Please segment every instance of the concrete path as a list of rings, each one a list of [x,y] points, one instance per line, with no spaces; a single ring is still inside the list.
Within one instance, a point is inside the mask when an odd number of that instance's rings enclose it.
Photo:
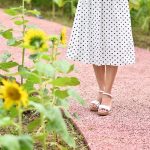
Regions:
[[[91,112],[85,107],[80,106],[76,103],[72,103],[71,108],[71,113],[77,112],[80,118],[78,122],[75,118],[74,120],[86,139],[91,150],[150,150],[150,52],[146,50],[142,49],[136,47],[136,64],[132,65],[124,66],[119,67],[115,82],[112,91],[113,96],[112,113],[108,116],[102,117],[93,112]],[[76,76],[80,79],[81,83],[77,90],[86,101],[88,103],[92,100],[96,98],[97,94],[98,87],[92,66],[78,62],[75,62],[71,60],[67,60],[75,64],[76,70],[72,75]],[[35,24],[43,29],[48,33],[57,34],[60,32],[62,25],[44,20],[36,19],[38,18],[28,17],[31,21],[31,24]],[[21,51],[17,49],[13,48],[9,48],[5,46],[4,40],[0,37],[0,54],[7,50],[13,53],[13,59],[19,62],[21,61],[20,55]],[[15,26],[11,22],[8,15],[4,14],[2,10],[0,10],[0,23],[8,27],[15,27],[16,33],[19,29]],[[62,49],[62,53],[61,58],[64,58],[66,51],[65,49]],[[31,65],[31,63],[26,57],[25,61],[27,65]],[[68,39],[69,39],[71,28],[67,28],[68,35]],[[26,56],[30,55],[26,51]]]

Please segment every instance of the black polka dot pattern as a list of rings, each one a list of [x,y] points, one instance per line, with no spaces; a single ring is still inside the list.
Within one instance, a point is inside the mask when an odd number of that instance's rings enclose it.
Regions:
[[[79,0],[77,7],[76,12],[70,37],[67,48],[66,57],[74,60],[81,61],[87,64],[94,64],[99,66],[102,65],[110,65],[119,66],[124,65],[131,64],[135,63],[135,56],[134,41],[133,41],[131,25],[130,14],[128,0]]]

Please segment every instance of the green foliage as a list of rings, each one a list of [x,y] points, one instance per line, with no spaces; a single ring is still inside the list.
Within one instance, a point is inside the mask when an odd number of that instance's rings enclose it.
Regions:
[[[3,135],[5,136],[0,136],[0,146],[3,148],[7,148],[9,150],[33,150],[33,142],[31,137],[27,135],[20,136],[8,135]]]
[[[1,62],[0,65],[0,69],[4,71],[8,71],[6,72],[10,71],[7,69],[11,69],[10,68],[18,66],[18,63],[11,61],[7,61],[9,62]]]
[[[130,4],[131,14],[132,16],[131,17],[136,20],[137,20],[137,24],[136,25],[140,27],[144,32],[149,33],[150,33],[150,0],[130,0]]]
[[[71,147],[75,149],[75,141],[68,131],[67,126],[63,117],[62,111],[67,115],[65,116],[71,117],[71,115],[68,110],[69,110],[69,101],[71,97],[78,102],[83,105],[85,104],[84,101],[73,87],[77,86],[81,83],[76,77],[68,75],[74,70],[74,65],[65,60],[59,60],[58,57],[59,53],[58,48],[64,47],[62,40],[66,41],[66,36],[62,37],[61,35],[43,35],[48,37],[48,51],[39,51],[39,49],[30,54],[29,59],[33,62],[31,67],[26,66],[24,62],[26,49],[24,46],[25,39],[24,38],[27,33],[27,31],[31,29],[28,28],[28,23],[29,21],[25,19],[26,15],[41,15],[37,10],[28,9],[25,8],[25,3],[29,5],[32,3],[32,0],[22,0],[22,6],[17,7],[8,9],[5,10],[5,13],[11,16],[13,23],[22,29],[22,36],[16,37],[12,28],[0,28],[0,36],[6,40],[6,44],[14,48],[18,48],[22,51],[21,56],[22,60],[20,64],[11,59],[13,52],[11,54],[7,53],[2,54],[0,58],[0,70],[4,71],[4,73],[0,75],[0,81],[5,77],[9,81],[11,76],[12,80],[16,79],[17,74],[22,78],[18,86],[22,88],[27,92],[29,103],[27,107],[13,105],[7,110],[4,105],[6,97],[3,94],[3,89],[5,85],[0,84],[0,127],[5,130],[7,128],[14,131],[0,136],[0,148],[10,150],[32,150],[35,143],[39,142],[43,150],[47,150],[49,146],[55,145],[59,148],[66,149],[64,146],[57,142],[56,136],[63,141]],[[39,115],[29,122],[23,123],[24,120],[23,115],[27,111],[32,111]],[[64,0],[55,0],[54,3],[61,7],[65,5]],[[40,45],[45,41],[36,41]],[[12,67],[16,71],[14,72],[11,71]],[[15,94],[16,90],[10,92]],[[50,136],[54,138],[51,140]],[[33,42],[29,42],[30,45]],[[37,40],[36,36],[34,39]],[[11,94],[10,97],[11,100]]]
[[[12,30],[13,29],[8,29],[8,30],[1,32],[1,34],[4,38],[9,39],[11,39],[13,37]]]
[[[52,14],[54,18],[56,14],[57,16],[57,12],[61,10],[63,11],[63,14],[61,15],[67,15],[65,16],[71,17],[73,18],[75,14],[76,10],[76,5],[77,7],[78,0],[25,0],[25,3],[27,7],[34,11],[35,8],[39,10],[43,10],[48,12],[51,11],[50,14]],[[13,4],[16,5],[21,3],[21,1],[17,0],[0,0],[1,1],[3,2],[0,4],[0,7],[3,3],[4,7],[6,3],[7,7],[8,6]],[[8,13],[12,15],[16,15],[17,12],[13,10],[7,10]],[[40,14],[36,14],[37,16]]]
[[[71,72],[74,68],[74,65],[69,64],[66,60],[58,60],[53,63],[53,64],[57,71],[61,73],[67,73]]]
[[[0,56],[0,61],[2,62],[6,62],[11,56],[11,54],[7,52],[6,52],[1,55]]]
[[[52,81],[52,84],[55,86],[75,86],[79,84],[80,83],[77,78],[73,77],[60,77],[56,78],[56,79]]]

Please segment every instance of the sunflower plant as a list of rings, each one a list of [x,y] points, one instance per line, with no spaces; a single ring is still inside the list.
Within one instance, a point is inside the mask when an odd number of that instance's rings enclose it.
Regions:
[[[0,127],[7,133],[0,136],[0,148],[5,148],[9,150],[23,150],[41,149],[45,150],[53,148],[64,149],[66,148],[62,145],[62,141],[68,144],[68,146],[75,148],[75,141],[68,131],[64,118],[66,115],[68,119],[72,117],[68,110],[69,110],[69,101],[71,97],[83,105],[84,101],[73,87],[78,86],[81,82],[75,77],[70,75],[73,70],[74,72],[74,65],[63,59],[59,59],[58,57],[61,53],[60,48],[65,48],[67,43],[66,29],[64,26],[58,35],[49,35],[39,28],[32,28],[28,26],[28,21],[25,17],[26,14],[32,14],[36,15],[38,12],[35,10],[29,10],[25,9],[25,2],[29,3],[30,1],[23,0],[21,7],[7,9],[5,12],[13,17],[12,19],[16,25],[22,27],[21,36],[17,37],[14,36],[14,29],[6,29],[4,26],[0,31],[0,35],[7,40],[7,45],[19,48],[22,52],[20,57],[22,58],[21,64],[10,59],[12,54],[4,53],[0,59],[0,68],[4,73],[0,75],[0,121]],[[33,62],[31,67],[26,66],[24,62],[26,58],[25,55],[27,49],[30,53],[29,59]],[[16,80],[16,76],[20,76],[21,78],[20,82]],[[16,68],[17,72],[12,72],[10,68]]]
[[[1,101],[0,102],[0,123],[1,131],[3,128],[3,133],[5,130],[6,134],[0,136],[0,147],[3,148],[14,150],[20,150],[24,147],[25,150],[29,150],[33,149],[33,140],[31,136],[29,135],[25,135],[24,136],[23,131],[22,114],[25,107],[26,109],[29,104],[27,91],[20,85],[14,80],[10,81],[11,80],[2,79],[0,87],[0,97]],[[7,135],[7,130],[9,127],[10,131]],[[10,133],[14,132],[13,133],[13,134]],[[10,146],[11,143],[11,148]]]
[[[46,39],[49,38],[49,43],[50,51],[42,51],[42,43],[40,47],[36,48],[36,45],[32,45],[32,39],[38,39],[36,38],[40,36],[35,34],[33,35],[28,34],[31,29],[25,33],[25,37],[30,36],[26,39],[31,39],[31,40],[27,42],[33,46],[29,46],[29,51],[33,50],[29,58],[33,61],[34,65],[30,70],[20,67],[19,72],[26,80],[24,86],[32,96],[35,92],[36,95],[30,97],[30,105],[32,109],[40,113],[37,123],[35,123],[31,131],[39,127],[40,131],[37,136],[42,136],[42,143],[45,150],[52,143],[59,147],[59,144],[54,140],[48,142],[49,133],[54,133],[63,139],[70,147],[75,147],[74,139],[70,136],[67,130],[67,127],[64,120],[62,114],[62,110],[68,117],[72,117],[71,116],[68,110],[69,102],[69,97],[72,97],[79,101],[81,104],[85,104],[83,100],[76,91],[72,87],[80,84],[80,81],[75,77],[69,76],[68,78],[67,74],[71,73],[74,69],[74,65],[70,64],[65,60],[59,60],[57,56],[61,53],[58,52],[58,46],[62,45],[66,45],[66,29],[62,28],[60,35],[52,35],[50,36],[46,35]],[[35,120],[29,124],[30,128],[36,120]],[[45,39],[43,44],[48,43]],[[38,42],[42,42],[38,40]],[[41,39],[42,41],[42,36]],[[36,44],[39,45],[41,44]]]

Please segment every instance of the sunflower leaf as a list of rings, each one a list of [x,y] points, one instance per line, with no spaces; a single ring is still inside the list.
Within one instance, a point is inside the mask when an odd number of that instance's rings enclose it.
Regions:
[[[33,72],[31,72],[28,68],[24,67],[21,66],[23,65],[19,65],[18,67],[18,71],[23,77],[27,79],[28,83],[25,84],[30,85],[28,84],[32,85],[29,87],[32,88],[33,87],[33,83],[39,83],[40,82],[40,78],[37,73]]]
[[[46,128],[49,132],[53,132],[54,131],[59,134],[68,145],[72,147],[75,147],[75,143],[74,139],[70,136],[67,130],[67,127],[61,113],[60,109],[56,107],[52,107],[46,108],[42,105],[40,103],[30,102],[30,105],[34,106],[40,113],[43,113],[48,120],[47,126]]]
[[[28,23],[28,20],[17,20],[14,22],[16,25],[20,25]]]
[[[8,62],[1,62],[0,65],[0,69],[6,71],[8,71],[8,69],[15,67],[19,65],[17,62],[10,61]]]
[[[53,63],[53,64],[58,71],[62,73],[68,73],[72,71],[74,69],[74,65],[69,64],[66,60],[58,60]]]
[[[11,38],[13,39],[9,39],[7,42],[7,45],[10,46],[16,46],[20,45],[22,41],[20,40],[17,41],[15,38]]]
[[[29,131],[30,132],[32,132],[35,128],[36,130],[36,128],[40,123],[41,119],[40,121],[40,118],[38,118],[29,123],[27,127]]]
[[[10,8],[11,9],[6,9],[3,11],[7,14],[11,16],[15,16],[19,14],[19,13],[16,9]]]
[[[85,102],[80,96],[74,89],[70,89],[69,88],[68,93],[71,97],[75,98],[75,100],[77,100],[80,104],[85,105]]]
[[[5,31],[2,33],[2,36],[7,39],[12,39],[13,38],[13,34],[12,33],[13,29],[9,29]]]
[[[48,77],[54,77],[55,73],[55,69],[51,64],[47,64],[42,62],[37,62],[35,65],[37,70],[39,73]]]
[[[3,148],[7,148],[7,150],[32,150],[33,148],[33,141],[31,137],[27,135],[18,136],[10,135],[2,135],[4,136],[0,136],[0,144],[2,147]]]
[[[12,121],[10,117],[3,117],[5,118],[1,118],[0,121],[0,127],[4,127],[12,124]]]
[[[64,99],[69,96],[67,92],[67,90],[56,90],[55,93],[56,96],[62,99]]]
[[[52,81],[52,84],[56,86],[75,86],[80,84],[80,81],[75,77],[57,77],[56,79]]]
[[[1,53],[0,60],[0,61],[5,62],[11,57],[11,53],[6,52],[2,54]]]
[[[26,14],[28,15],[32,15],[39,16],[41,14],[38,10],[34,9],[35,10],[26,10]]]

